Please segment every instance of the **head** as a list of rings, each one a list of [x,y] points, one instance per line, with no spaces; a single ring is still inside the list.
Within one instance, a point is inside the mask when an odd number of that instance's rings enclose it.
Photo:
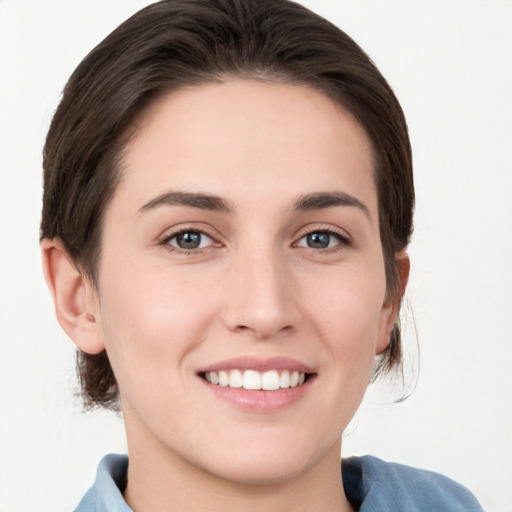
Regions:
[[[181,112],[168,106],[171,97],[188,106],[224,100],[214,92],[226,90],[239,102],[244,93],[252,101],[252,92],[262,85],[267,106],[280,94],[290,94],[299,104],[308,93],[321,111],[327,103],[340,112],[367,143],[372,181],[375,191],[379,241],[383,262],[386,301],[391,305],[396,319],[407,278],[408,266],[400,263],[411,236],[414,199],[411,150],[403,112],[389,85],[369,58],[346,34],[327,21],[295,3],[285,0],[170,0],[154,4],[140,11],[115,30],[82,61],[69,80],[49,131],[44,152],[44,190],[41,239],[58,247],[101,302],[102,278],[101,267],[105,250],[105,220],[117,192],[123,184],[145,131],[152,132],[159,112]],[[78,351],[78,368],[83,392],[88,404],[115,407],[119,397],[118,380],[113,372],[108,353],[99,344]],[[377,357],[371,378],[398,368],[401,362],[400,326],[397,319]]]

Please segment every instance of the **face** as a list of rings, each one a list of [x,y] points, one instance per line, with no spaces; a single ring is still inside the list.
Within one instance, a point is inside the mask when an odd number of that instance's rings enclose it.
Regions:
[[[130,451],[142,450],[226,479],[242,482],[277,482],[313,468],[334,455],[339,458],[340,436],[362,400],[375,355],[386,348],[394,318],[393,309],[388,303],[370,144],[363,130],[352,117],[325,96],[305,86],[235,80],[172,93],[151,107],[125,152],[121,180],[105,215],[95,314],[99,336],[106,347],[119,385]]]

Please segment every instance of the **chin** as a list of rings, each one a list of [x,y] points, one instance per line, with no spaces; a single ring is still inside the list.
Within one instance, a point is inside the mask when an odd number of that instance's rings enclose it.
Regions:
[[[272,440],[264,437],[248,442],[231,444],[226,450],[216,450],[216,454],[210,453],[208,459],[203,460],[203,467],[209,473],[224,480],[243,485],[273,485],[292,480],[309,471],[330,453],[335,451],[339,460],[340,449],[337,443],[330,445],[311,446],[303,439],[293,439],[293,435],[285,439],[276,439]],[[223,451],[222,457],[218,452]]]
[[[242,485],[261,486],[276,485],[294,479],[308,470],[308,464],[304,461],[300,461],[295,458],[286,457],[282,460],[272,457],[263,459],[251,460],[242,459],[239,457],[231,461],[223,461],[222,467],[215,468],[211,473],[221,479]]]

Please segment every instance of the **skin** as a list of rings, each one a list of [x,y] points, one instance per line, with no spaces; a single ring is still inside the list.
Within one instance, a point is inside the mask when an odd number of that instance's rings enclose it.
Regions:
[[[124,498],[135,511],[185,510],[216,510],[239,506],[241,510],[351,510],[340,480],[341,435],[362,400],[375,356],[387,347],[400,298],[388,299],[379,227],[371,148],[364,130],[347,112],[323,95],[306,86],[234,80],[170,93],[149,109],[123,155],[122,178],[105,215],[97,290],[75,270],[58,240],[42,242],[45,274],[54,296],[59,322],[82,350],[94,354],[106,348],[120,388],[130,458],[129,481]],[[304,395],[294,403],[272,411],[248,410],[219,398],[196,372],[210,364],[240,356],[262,359],[284,355],[314,368],[315,376]],[[229,209],[214,210],[155,201],[171,191],[219,196]],[[300,198],[317,191],[349,195],[354,201],[320,208],[295,208]],[[203,233],[199,249],[182,250],[173,234],[181,230]],[[307,234],[331,231],[328,248],[309,248]],[[398,255],[404,287],[408,271],[408,256]]]

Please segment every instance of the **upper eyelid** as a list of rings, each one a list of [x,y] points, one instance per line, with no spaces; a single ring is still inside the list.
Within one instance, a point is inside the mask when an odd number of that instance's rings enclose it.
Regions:
[[[182,233],[191,232],[195,232],[200,233],[207,236],[213,240],[214,242],[218,242],[218,237],[211,233],[211,231],[202,227],[195,227],[190,225],[186,225],[183,227],[167,229],[157,238],[158,243],[164,243],[168,241]]]
[[[296,237],[291,247],[306,249],[315,253],[327,255],[354,247],[354,241],[351,235],[343,229],[330,225],[321,227],[317,226],[308,228],[302,231],[300,235]],[[337,240],[337,242],[334,246],[322,248],[314,248],[300,245],[300,241],[309,235],[314,233],[327,233],[331,236],[334,236]]]
[[[309,234],[317,232],[325,232],[336,236],[348,242],[352,242],[352,236],[345,230],[339,227],[321,223],[313,223],[315,224],[305,226],[299,230],[293,239],[292,244],[294,244]],[[175,237],[182,233],[189,232],[197,232],[207,236],[215,243],[223,243],[218,239],[222,238],[212,233],[213,229],[208,229],[201,226],[185,225],[182,227],[178,227],[170,231],[166,230],[158,239],[158,244],[164,244]]]
[[[351,242],[352,237],[346,230],[330,225],[321,225],[305,227],[299,231],[299,233],[297,236],[297,240],[299,240],[305,236],[312,233],[319,232],[324,232],[338,236]]]
[[[181,230],[173,233],[167,236],[167,240],[171,240],[184,233],[198,233],[207,237],[214,241],[215,241],[213,237],[206,232],[204,231],[193,229],[195,230],[189,229],[184,229],[186,230]]]
[[[198,229],[185,228],[183,229],[179,229],[168,234],[162,237],[157,241],[158,245],[163,247],[170,252],[185,255],[200,255],[212,249],[218,249],[221,244],[218,240],[204,230]],[[194,232],[199,233],[209,238],[212,242],[205,247],[201,247],[185,249],[170,243],[174,239],[181,234],[189,232]]]

